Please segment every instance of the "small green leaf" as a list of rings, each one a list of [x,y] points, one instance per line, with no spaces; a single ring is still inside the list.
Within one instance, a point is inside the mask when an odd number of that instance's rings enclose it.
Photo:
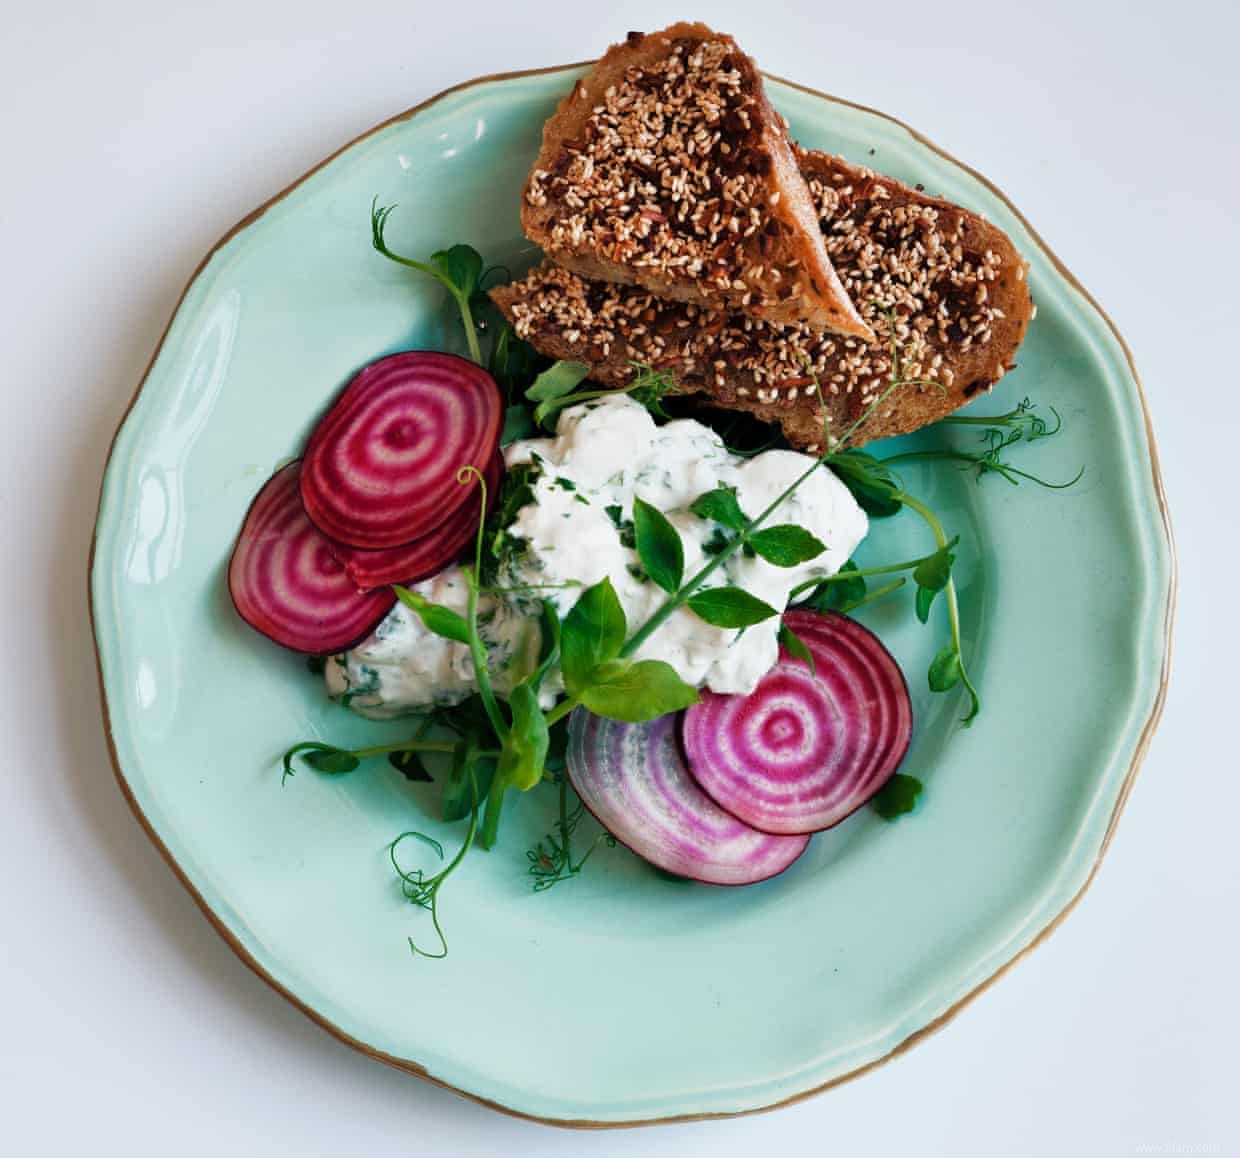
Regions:
[[[499,501],[488,521],[493,552],[497,552],[499,540],[503,530],[509,526],[521,509],[535,501],[534,487],[543,472],[539,462],[526,462],[514,465],[506,473],[501,487]]]
[[[551,667],[559,661],[561,642],[561,624],[555,609],[551,603],[544,600],[541,604],[541,633],[540,658],[538,666],[525,681],[536,693]]]
[[[541,781],[549,744],[547,720],[538,706],[536,692],[523,681],[511,690],[508,703],[513,715],[509,733],[503,743],[496,773],[503,785],[525,792]]]
[[[579,692],[580,702],[589,710],[599,715],[626,722],[642,722],[675,712],[698,702],[698,692],[684,682],[672,667],[663,661],[651,660],[637,661],[613,660],[596,667],[589,684]]]
[[[820,612],[838,611],[842,612],[864,600],[866,596],[867,586],[865,577],[853,573],[859,571],[855,561],[850,560],[841,566],[831,581],[822,583],[812,591],[803,602],[805,606]]]
[[[590,373],[590,367],[580,362],[561,360],[539,374],[526,392],[526,397],[532,401],[543,402],[559,398],[568,394]]]
[[[583,592],[566,617],[561,629],[561,667],[566,688],[570,694],[578,694],[590,681],[594,669],[617,656],[623,644],[627,630],[625,614],[609,578],[605,578]]]
[[[442,275],[444,280],[463,298],[469,299],[477,290],[483,273],[484,264],[481,256],[473,247],[462,244],[455,244],[448,249],[433,253],[430,260]]]
[[[490,719],[480,695],[476,693],[457,704],[440,706],[433,710],[432,717],[435,723],[448,728],[464,738],[474,743],[475,747],[490,747],[495,739]]]
[[[359,759],[350,752],[333,748],[322,750],[310,751],[303,753],[302,758],[311,767],[320,772],[332,774],[341,774],[351,772],[357,769],[360,764]]]
[[[741,588],[731,587],[721,587],[700,591],[689,597],[687,603],[691,610],[707,623],[721,628],[744,628],[758,623],[778,614],[775,608]]]
[[[803,527],[793,524],[781,524],[758,530],[747,537],[747,543],[758,555],[771,564],[782,567],[794,567],[817,557],[826,550],[825,544]]]
[[[486,798],[495,774],[495,760],[478,758],[472,744],[460,743],[454,750],[450,774],[444,786],[441,801],[441,811],[442,819],[449,822],[463,819],[469,816],[475,804],[474,789],[478,799]],[[475,788],[471,789],[471,769]]]
[[[935,589],[920,586],[916,588],[915,605],[915,611],[918,619],[924,624],[928,622],[929,613],[937,593]]]
[[[889,468],[870,455],[860,451],[845,451],[831,455],[829,462],[831,467],[846,485],[860,506],[872,517],[889,517],[899,512],[903,505],[898,486]]]
[[[636,550],[645,572],[659,587],[670,593],[678,589],[683,578],[684,560],[683,546],[678,532],[662,512],[640,498],[634,500],[634,529]]]
[[[913,811],[918,797],[923,790],[923,783],[914,777],[898,773],[890,778],[883,787],[871,800],[871,806],[883,819],[890,820]]]
[[[424,596],[397,584],[393,589],[401,602],[415,612],[429,631],[444,638],[465,644],[469,643],[469,630],[467,620],[458,613],[427,600]]]
[[[731,530],[740,530],[746,525],[747,520],[739,505],[734,487],[722,486],[698,497],[690,506],[690,511],[700,518],[718,523]]]
[[[398,771],[408,780],[412,782],[432,782],[432,777],[425,767],[418,751],[405,750],[388,753],[388,763]]]
[[[950,579],[955,558],[954,550],[960,539],[956,536],[932,554],[922,559],[913,572],[913,577],[918,586],[936,592],[942,590]]]
[[[778,641],[789,656],[805,663],[812,673],[816,674],[816,662],[814,656],[803,640],[785,623],[781,623],[778,632]]]
[[[517,441],[530,437],[536,432],[531,412],[526,406],[519,404],[514,404],[506,407],[503,427],[500,438],[500,447],[506,447]]]
[[[667,419],[669,416],[662,404],[664,397],[669,394],[681,393],[671,370],[658,370],[646,364],[633,362],[634,378],[624,390],[634,400],[640,403],[656,418]]]
[[[930,690],[934,692],[945,692],[956,686],[961,677],[961,657],[954,643],[949,641],[934,658],[928,670],[928,682]]]
[[[859,569],[854,561],[850,560],[839,569],[838,574],[851,574],[850,578],[842,579],[826,586],[826,605],[819,610],[839,610],[857,603],[866,597],[867,583],[864,577],[856,573]]]

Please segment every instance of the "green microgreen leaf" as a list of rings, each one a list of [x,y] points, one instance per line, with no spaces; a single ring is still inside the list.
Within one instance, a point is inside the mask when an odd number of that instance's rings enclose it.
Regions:
[[[584,591],[565,618],[561,632],[561,667],[566,689],[573,695],[577,695],[589,685],[594,669],[616,657],[624,643],[627,626],[625,614],[609,578],[605,578]]]
[[[470,642],[469,624],[465,618],[456,612],[430,601],[420,594],[402,586],[394,585],[394,590],[399,600],[417,614],[426,628],[432,633],[447,639],[465,644]]]
[[[488,793],[495,773],[495,760],[475,757],[476,748],[472,743],[460,742],[454,750],[449,775],[444,784],[440,803],[442,819],[446,822],[453,822],[470,816],[476,806],[475,792],[480,798]]]
[[[510,730],[502,746],[496,773],[497,778],[505,788],[511,787],[525,792],[541,781],[549,743],[547,720],[538,706],[536,691],[527,683],[523,682],[512,689],[508,701],[512,716]]]
[[[684,555],[681,539],[675,528],[662,512],[640,498],[634,500],[634,528],[635,544],[639,559],[645,572],[659,587],[668,592],[675,592],[683,581]]]
[[[500,447],[506,447],[517,441],[531,437],[536,431],[531,412],[526,406],[519,404],[512,404],[505,409],[504,421],[500,438]]]
[[[633,362],[634,378],[625,386],[559,393],[540,401],[534,413],[536,423],[551,430],[559,413],[568,407],[602,398],[628,395],[641,404],[656,418],[665,419],[669,417],[662,405],[662,399],[669,393],[677,392],[675,380],[670,372],[656,370],[644,364]],[[564,365],[582,365],[579,363],[560,363]]]
[[[733,587],[718,587],[699,591],[688,597],[687,604],[696,615],[711,625],[723,628],[744,628],[761,622],[778,614],[775,608],[741,588]]]
[[[590,373],[590,368],[587,364],[568,360],[559,360],[538,375],[531,386],[526,391],[526,398],[536,402],[545,402],[559,399],[569,394]]]
[[[541,604],[540,616],[541,620],[541,639],[539,664],[526,681],[536,693],[549,671],[560,659],[561,639],[562,627],[555,608],[550,602],[543,600]]]
[[[722,486],[697,497],[689,508],[694,515],[705,520],[712,521],[735,532],[745,527],[748,521],[739,505],[735,488],[730,486]]]
[[[918,586],[936,592],[942,590],[950,579],[955,558],[955,549],[959,542],[959,536],[955,536],[948,542],[920,561],[913,571],[913,579]]]
[[[333,774],[340,774],[352,772],[360,766],[360,760],[350,752],[341,749],[328,748],[320,750],[302,752],[302,760],[316,771]]]
[[[642,722],[675,712],[698,702],[697,691],[682,680],[670,664],[655,660],[612,660],[599,665],[593,672],[589,683],[579,694],[581,704],[598,715],[627,722]]]
[[[951,579],[955,555],[954,550],[960,539],[956,536],[919,562],[913,570],[913,579],[916,584],[915,611],[917,617],[923,624],[928,622],[929,614],[938,592],[944,589]]]
[[[509,400],[520,395],[535,376],[539,358],[532,346],[517,337],[509,324],[503,322],[500,327],[492,347],[488,363],[488,370]]]
[[[860,574],[857,565],[852,559],[843,564],[829,583],[820,584],[805,601],[806,606],[819,612],[841,611],[845,608],[856,604],[866,597],[867,586],[865,578]]]
[[[396,206],[380,207],[376,196],[371,207],[372,245],[375,250],[392,261],[432,277],[446,288],[457,304],[471,357],[479,365],[483,364],[478,328],[474,320],[471,303],[478,290],[483,270],[483,261],[475,249],[465,245],[454,245],[450,249],[436,252],[428,262],[422,262],[397,254],[387,246],[385,238],[386,225]]]
[[[656,418],[665,419],[669,417],[662,404],[664,398],[668,395],[680,392],[674,376],[671,371],[657,369],[647,364],[635,361],[630,364],[634,372],[634,377],[623,391],[646,408]]]
[[[463,297],[468,298],[472,297],[478,289],[485,264],[480,254],[471,246],[463,244],[456,244],[447,249],[435,252],[431,256],[431,262],[438,268],[447,284]]]
[[[884,820],[893,820],[899,816],[912,812],[923,789],[922,782],[917,778],[896,772],[871,800],[871,806]]]
[[[826,550],[825,544],[805,528],[794,524],[780,524],[750,533],[746,538],[747,545],[759,556],[771,564],[782,567],[793,567],[818,557]]]
[[[812,652],[802,639],[785,623],[781,623],[778,632],[778,641],[789,656],[806,664],[812,673],[816,674],[816,662]]]
[[[846,485],[860,506],[872,517],[889,517],[899,512],[903,505],[898,484],[889,468],[869,454],[861,451],[850,450],[832,454],[829,459],[830,466]]]
[[[928,685],[932,692],[945,692],[956,686],[960,681],[962,664],[959,650],[954,640],[945,644],[932,660],[928,672]]]

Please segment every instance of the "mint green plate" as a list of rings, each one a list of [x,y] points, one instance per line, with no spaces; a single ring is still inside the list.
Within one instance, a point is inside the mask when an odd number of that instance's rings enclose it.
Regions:
[[[453,340],[440,292],[370,251],[370,199],[400,202],[389,237],[399,251],[420,254],[461,239],[510,264],[530,259],[518,232],[518,193],[545,118],[580,68],[478,81],[445,94],[357,140],[266,206],[214,249],[187,290],[118,436],[104,480],[92,572],[92,604],[108,726],[120,784],[146,829],[221,933],[251,967],[333,1033],[368,1053],[509,1111],[562,1123],[614,1124],[749,1111],[793,1099],[869,1067],[934,1027],[1050,929],[1090,881],[1162,705],[1175,577],[1172,546],[1141,389],[1123,344],[1105,317],[998,191],[900,124],[873,112],[772,80],[771,95],[805,145],[827,148],[983,211],[1008,231],[1029,261],[1039,313],[1013,373],[972,411],[995,414],[1028,395],[1064,415],[1063,434],[1020,451],[1022,468],[1083,481],[1062,493],[919,466],[905,476],[962,536],[960,568],[968,660],[983,691],[984,711],[972,729],[959,728],[960,701],[927,693],[923,674],[947,627],[917,625],[906,601],[875,605],[866,617],[910,674],[917,732],[904,768],[928,784],[917,814],[888,825],[866,810],[825,835],[781,878],[740,891],[666,882],[622,849],[601,848],[580,879],[532,893],[525,850],[551,825],[553,792],[529,794],[512,807],[497,851],[470,856],[440,898],[448,959],[413,959],[405,937],[429,938],[425,915],[403,903],[386,861],[385,845],[404,828],[426,829],[454,848],[461,833],[434,820],[435,789],[407,783],[383,764],[338,779],[303,773],[282,789],[276,757],[291,742],[316,737],[346,744],[393,733],[328,703],[302,664],[238,623],[222,579],[232,539],[259,483],[298,449],[322,406],[361,363],[395,350]],[[886,560],[926,546],[924,530],[904,515],[877,526],[865,550]]]

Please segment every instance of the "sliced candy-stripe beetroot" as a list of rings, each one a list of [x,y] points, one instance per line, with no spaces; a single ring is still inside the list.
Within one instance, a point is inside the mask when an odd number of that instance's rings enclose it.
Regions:
[[[815,662],[815,669],[785,653],[749,696],[706,693],[683,716],[682,735],[685,754],[695,780],[720,807],[756,829],[777,834],[809,833],[831,827],[848,816],[878,791],[901,762],[911,738],[912,714],[907,687],[899,667],[878,639],[857,622],[841,615],[792,610],[783,620],[805,643]]]
[[[809,841],[807,836],[774,836],[759,832],[724,811],[705,795],[690,775],[677,741],[677,716],[667,715],[646,723],[627,723],[606,719],[579,708],[570,717],[567,767],[571,783],[583,802],[604,827],[639,856],[667,872],[717,885],[742,885],[760,881],[782,872],[803,852]]]
[[[393,355],[369,364],[354,377],[315,429],[307,446],[301,476],[301,495],[309,518],[330,538],[353,547],[376,549],[402,546],[429,534],[467,500],[469,490],[457,482],[459,471],[468,464],[483,470],[497,450],[503,410],[501,395],[493,379],[477,364],[452,355],[419,351]]]
[[[299,484],[300,463],[293,463],[278,472],[264,485],[250,507],[233,552],[228,571],[229,590],[238,613],[252,627],[287,648],[311,654],[326,654],[343,650],[365,638],[389,611],[396,598],[389,588],[361,594],[333,553],[332,544],[308,518],[302,506]]]
[[[434,575],[456,561],[474,540],[479,526],[481,489],[471,475],[460,487],[469,493],[465,502],[427,535],[403,546],[377,550],[363,550],[334,542],[332,550],[356,586],[364,591],[396,583],[408,585]],[[503,457],[496,452],[484,473],[489,507],[495,501],[503,472]]]

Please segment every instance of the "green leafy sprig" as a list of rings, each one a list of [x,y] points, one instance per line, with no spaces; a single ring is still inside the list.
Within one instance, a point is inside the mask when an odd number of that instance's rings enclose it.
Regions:
[[[536,425],[552,429],[560,412],[568,407],[602,398],[627,394],[658,418],[668,418],[662,404],[664,397],[679,392],[674,376],[668,371],[656,369],[647,364],[635,361],[630,364],[633,371],[633,378],[626,386],[575,391],[575,387],[589,375],[591,369],[587,364],[571,361],[559,361],[541,374],[526,392],[526,398],[537,403],[532,417]]]
[[[975,469],[978,482],[987,474],[995,473],[1012,485],[1018,485],[1022,479],[1047,489],[1058,490],[1073,487],[1083,476],[1085,469],[1083,464],[1075,476],[1064,482],[1051,482],[1039,476],[1013,466],[1003,458],[1006,451],[1020,442],[1030,443],[1054,436],[1062,427],[1062,419],[1053,406],[1049,408],[1054,418],[1054,426],[1034,411],[1034,405],[1027,397],[1013,410],[997,416],[949,416],[939,421],[941,425],[982,427],[981,437],[986,447],[982,451],[974,452],[953,448],[937,448],[905,452],[882,460],[887,465],[919,461],[954,461]]]
[[[579,874],[599,846],[616,847],[615,837],[604,830],[600,832],[582,855],[575,860],[572,851],[572,839],[585,813],[584,806],[578,798],[576,805],[570,806],[569,797],[571,790],[566,773],[560,772],[556,777],[558,784],[559,810],[555,828],[526,853],[535,893],[544,891]]]
[[[363,760],[379,756],[408,756],[426,752],[451,753],[456,745],[449,743],[430,742],[415,738],[410,740],[356,749],[346,749],[320,742],[310,741],[299,743],[286,750],[282,757],[282,784],[295,775],[294,761],[299,758],[307,766],[318,772],[334,775],[349,773],[359,768]],[[401,772],[405,770],[401,763],[391,761]]]
[[[473,305],[484,277],[484,262],[478,251],[469,245],[458,244],[436,252],[425,262],[397,254],[388,247],[385,238],[386,225],[397,205],[379,206],[377,197],[372,201],[371,214],[372,244],[375,250],[390,260],[431,277],[444,287],[457,305],[460,315],[470,356],[478,365],[484,365],[478,331],[473,312]]]

